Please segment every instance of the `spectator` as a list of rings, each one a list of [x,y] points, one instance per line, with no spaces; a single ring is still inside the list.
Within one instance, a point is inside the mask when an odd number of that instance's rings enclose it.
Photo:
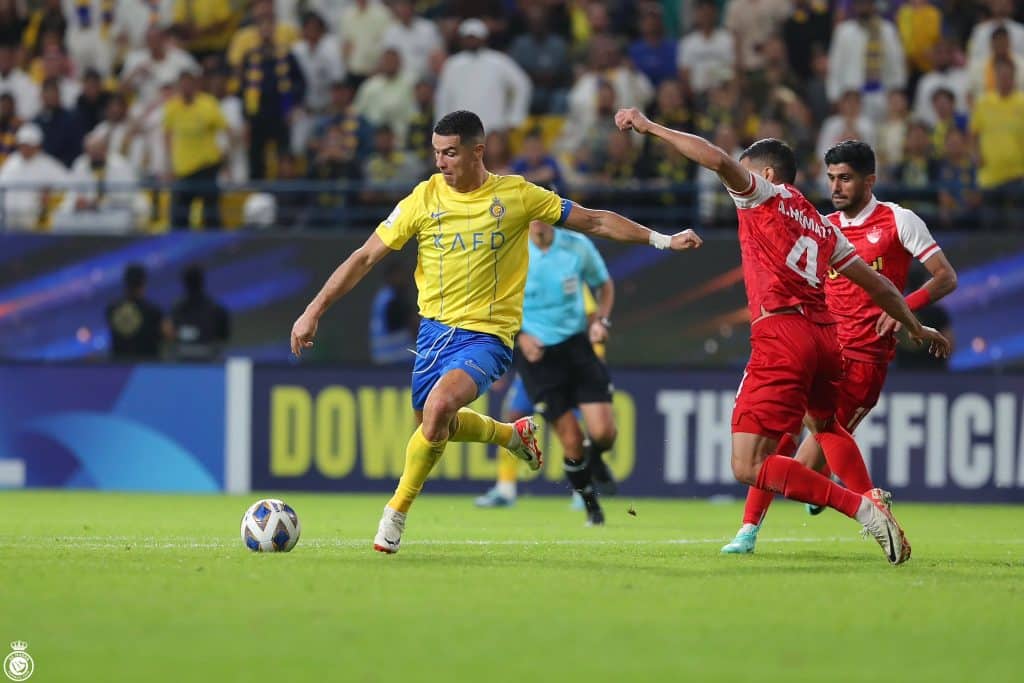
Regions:
[[[979,160],[978,183],[983,193],[983,224],[990,229],[1016,226],[1015,216],[1009,214],[1024,193],[1024,129],[1024,93],[1015,88],[1017,68],[1012,60],[1004,59],[995,63],[996,90],[982,95],[976,103],[971,115],[970,124],[976,147],[976,155]]]
[[[691,112],[687,106],[681,82],[675,79],[664,81],[658,86],[651,114],[653,120],[662,125],[676,130],[687,131],[691,130],[692,118]]]
[[[435,120],[434,103],[435,98],[434,81],[430,78],[422,78],[415,84],[414,91],[415,112],[409,124],[406,147],[412,153],[418,157],[423,168],[433,167],[431,144],[433,129]]]
[[[414,0],[397,0],[391,4],[395,20],[386,30],[381,40],[385,47],[397,49],[400,53],[403,75],[413,83],[426,76],[439,73],[440,69],[445,57],[445,45],[439,29],[433,21],[416,15]]]
[[[268,151],[272,148],[277,156],[288,153],[290,147],[289,126],[296,110],[304,100],[306,84],[297,60],[287,47],[278,44],[275,38],[275,20],[272,14],[262,14],[258,25],[260,44],[244,55],[242,71],[242,98],[246,117],[249,124],[249,180],[262,180],[267,178]]]
[[[94,70],[87,70],[83,78],[83,87],[74,111],[81,125],[83,131],[90,131],[102,120],[111,94],[104,89],[100,74]]]
[[[211,361],[219,359],[231,335],[230,314],[226,308],[208,295],[205,284],[205,273],[202,267],[194,265],[185,269],[182,274],[184,297],[175,303],[171,310],[168,333],[173,342],[173,357],[178,360],[193,361]]]
[[[812,59],[816,51],[826,52],[830,43],[833,25],[828,3],[811,0],[794,0],[792,12],[783,24],[781,35],[786,45],[788,62],[800,81],[806,82],[813,76]]]
[[[895,90],[888,93],[887,100],[888,105],[886,117],[878,128],[878,144],[876,148],[877,166],[883,178],[887,179],[886,172],[902,162],[909,124],[908,100],[905,93],[900,90]]]
[[[763,65],[761,49],[764,42],[778,33],[783,23],[790,14],[790,0],[747,0],[743,2],[732,2],[727,5],[724,26],[732,32],[736,42],[738,65],[738,71],[742,73],[759,70]]]
[[[343,55],[351,82],[356,88],[376,70],[384,48],[383,37],[395,19],[389,9],[378,0],[352,0],[342,12],[340,33]]]
[[[1,93],[0,98],[0,166],[12,154],[16,151],[17,147],[15,139],[18,128],[22,125],[22,120],[16,116],[14,97],[9,93]]]
[[[233,9],[231,0],[175,0],[173,12],[174,30],[176,34],[182,37],[186,48],[199,63],[208,56],[221,56],[227,49],[239,21],[239,17]]]
[[[485,137],[484,161],[487,169],[492,173],[500,175],[507,175],[511,173],[511,154],[508,131],[490,131]]]
[[[349,127],[336,124],[327,128],[319,143],[315,148],[311,166],[311,174],[314,179],[336,183],[352,183],[361,179],[361,168],[353,135],[347,129]],[[311,219],[312,223],[336,227],[344,224],[340,210],[351,202],[355,197],[355,189],[350,185],[341,185],[335,189],[318,193],[314,203],[315,207]]]
[[[864,113],[875,122],[880,121],[884,116],[886,107],[885,92],[904,88],[907,83],[907,65],[898,32],[892,23],[879,15],[874,0],[854,0],[853,5],[855,17],[842,22],[836,27],[829,53],[828,93],[831,100],[836,102],[846,91],[855,90],[862,94]]]
[[[73,109],[81,92],[81,83],[76,79],[72,77],[72,66],[60,44],[45,37],[42,55],[35,64],[33,74],[41,72],[41,83],[52,79],[58,84],[62,106],[67,109]]]
[[[22,44],[29,55],[36,56],[41,53],[43,42],[43,37],[48,34],[56,35],[59,44],[64,44],[68,23],[64,15],[63,0],[43,0],[42,5],[31,13],[22,40]]]
[[[825,120],[820,128],[816,150],[816,160],[823,160],[828,149],[842,141],[849,139],[862,140],[872,146],[876,146],[876,135],[877,131],[874,123],[862,113],[861,102],[861,94],[859,90],[849,90],[840,97],[837,108],[837,113]],[[820,181],[824,182],[824,176],[822,172]]]
[[[717,174],[704,167],[698,167],[696,175],[696,182],[698,189],[698,206],[701,225],[721,227],[734,224],[736,214],[732,198],[726,190]],[[714,131],[713,143],[737,159],[742,151],[737,130],[731,123],[723,122]]]
[[[991,43],[992,33],[1001,28],[1006,30],[1012,52],[1019,56],[1024,56],[1024,26],[1013,19],[1014,0],[988,0],[990,18],[977,23],[972,30],[968,43],[968,64],[987,63],[992,55]]]
[[[954,130],[964,133],[968,131],[968,116],[957,113],[955,106],[955,97],[952,92],[943,88],[934,91],[932,98],[932,108],[936,115],[936,120],[933,126],[933,148],[939,155],[945,147],[945,142],[949,132]]]
[[[164,126],[168,143],[172,171],[176,182],[172,199],[171,215],[172,229],[187,229],[189,225],[189,212],[193,200],[199,198],[203,203],[203,227],[218,229],[221,225],[217,177],[222,161],[222,155],[216,139],[219,132],[226,129],[227,125],[217,100],[211,95],[198,91],[197,77],[187,70],[179,77],[179,94],[167,103],[164,113]]]
[[[630,44],[627,53],[634,66],[656,86],[666,79],[674,78],[677,65],[677,43],[667,37],[663,20],[663,11],[661,6],[652,2],[639,5],[639,38]]]
[[[104,117],[91,132],[100,135],[106,140],[108,154],[118,154],[129,160],[134,158],[133,146],[141,143],[135,138],[137,131],[127,117],[127,104],[124,96],[119,93],[115,93],[110,96],[104,112]]]
[[[533,87],[530,109],[530,114],[566,113],[569,81],[572,72],[569,57],[569,48],[565,39],[550,31],[548,10],[544,6],[531,5],[526,12],[527,31],[514,39],[508,53],[531,79]]]
[[[177,81],[167,79],[160,82],[156,97],[149,103],[136,102],[129,110],[128,119],[127,138],[131,140],[131,145],[128,150],[130,160],[142,178],[154,181],[166,181],[172,177],[173,171],[170,156],[170,148],[167,144],[165,121],[166,104],[176,95]]]
[[[592,175],[605,165],[604,155],[608,147],[608,136],[618,132],[613,119],[616,108],[615,89],[609,81],[597,81],[597,95],[593,114],[582,120],[571,119],[565,124],[559,146],[574,155],[574,169],[585,175]],[[642,145],[643,139],[637,140]]]
[[[326,31],[327,27],[322,17],[314,12],[307,12],[302,19],[302,39],[291,48],[301,68],[307,85],[304,107],[315,116],[323,113],[330,104],[330,84],[343,80],[345,76],[345,66],[342,58],[340,42],[337,37]]]
[[[937,180],[939,207],[939,219],[943,227],[948,228],[972,229],[978,225],[982,198],[977,186],[977,171],[976,166],[970,156],[970,147],[967,135],[956,128],[948,130],[939,163]]]
[[[933,153],[932,132],[929,126],[921,121],[911,121],[908,126],[902,161],[891,169],[889,176],[891,181],[898,184],[901,192],[908,193],[909,199],[902,201],[903,206],[918,213],[927,220],[935,218],[937,205],[934,187],[939,177],[939,163]]]
[[[402,71],[400,52],[393,48],[386,48],[381,56],[379,68],[376,74],[362,83],[357,92],[354,104],[355,111],[372,125],[376,127],[388,125],[396,138],[396,143],[399,148],[405,148],[407,139],[408,128],[417,111],[413,93],[413,82],[409,81]]]
[[[435,97],[435,114],[442,115],[462,108],[477,113],[487,131],[512,129],[522,124],[528,113],[532,87],[528,75],[507,55],[486,47],[488,28],[481,19],[466,19],[460,24],[458,32],[463,50],[446,60],[440,76]]]
[[[318,118],[314,126],[314,133],[307,147],[307,151],[315,154],[318,141],[325,137],[331,128],[336,128],[342,135],[341,143],[347,154],[353,156],[364,153],[369,153],[372,149],[372,126],[361,116],[356,111],[353,105],[356,90],[348,81],[332,83],[330,94],[330,104],[327,111]],[[433,120],[430,121],[431,131],[433,126]],[[426,143],[429,147],[429,136]]]
[[[122,278],[123,286],[123,295],[107,306],[105,314],[111,338],[111,356],[113,360],[124,361],[143,360],[157,360],[160,355],[162,336],[163,312],[158,306],[145,298],[147,276],[145,268],[138,264],[132,264],[125,267]]]
[[[113,39],[121,53],[143,49],[146,47],[149,30],[154,27],[170,27],[174,20],[174,10],[175,0],[117,0],[114,18]]]
[[[0,168],[0,188],[6,188],[3,193],[4,217],[4,228],[8,230],[33,230],[46,223],[51,201],[51,193],[54,188],[60,189],[66,182],[67,170],[61,163],[41,150],[43,139],[42,130],[35,123],[26,123],[19,128],[14,138],[19,150],[8,157]],[[32,189],[7,189],[13,186],[21,186],[32,185]]]
[[[928,0],[906,0],[896,13],[896,23],[903,46],[905,50],[911,75],[909,80],[913,85],[924,74],[933,69],[932,57],[934,53],[934,47],[940,39],[941,35],[943,18],[941,10]]]
[[[3,0],[0,4],[0,45],[15,48],[20,44],[27,25],[27,14],[24,0]]]
[[[556,192],[564,190],[565,186],[560,167],[556,159],[547,153],[541,131],[534,130],[523,139],[522,154],[513,161],[510,169],[511,173],[521,175],[528,181],[538,185],[550,188],[554,188]],[[489,161],[486,167],[491,168]]]
[[[369,330],[369,342],[371,362],[377,366],[398,365],[403,366],[412,365],[414,355],[409,350],[414,348],[418,319],[407,266],[400,259],[392,259],[384,267],[384,282],[374,295],[371,307]]]
[[[932,56],[933,69],[921,77],[917,84],[914,103],[914,116],[932,125],[936,124],[936,114],[932,108],[932,96],[935,90],[942,88],[951,91],[955,95],[957,113],[966,114],[968,110],[969,79],[968,70],[954,64],[954,45],[949,39],[943,38],[934,45]]]
[[[276,15],[273,0],[254,0],[251,4],[248,24],[233,34],[227,53],[227,62],[234,69],[241,68],[246,55],[262,45],[269,43],[278,51],[290,51],[300,38],[299,28],[293,23],[279,20]],[[270,37],[264,36],[260,26],[268,21],[272,26]]]
[[[129,52],[121,70],[121,81],[123,85],[136,93],[140,102],[147,105],[157,98],[160,84],[167,82],[176,82],[184,71],[198,72],[199,65],[189,53],[170,42],[167,31],[159,26],[152,26],[145,32],[145,47]]]
[[[1024,88],[1024,57],[1012,51],[1009,34],[1005,27],[999,26],[991,34],[991,56],[983,61],[975,61],[970,64],[969,73],[971,94],[976,102],[985,93],[995,91],[995,63],[1001,60],[1012,62],[1015,66],[1016,79],[1014,87],[1018,90]]]
[[[26,73],[16,66],[16,50],[10,46],[0,45],[0,93],[10,93],[14,99],[18,117],[28,121],[36,116],[40,107],[40,95],[39,88]]]
[[[217,143],[224,161],[219,173],[220,179],[228,182],[243,183],[249,179],[249,167],[248,150],[245,141],[247,123],[240,98],[230,93],[228,87],[228,74],[226,67],[218,65],[216,60],[208,61],[210,66],[204,73],[204,90],[216,99],[227,126],[217,133]]]
[[[64,16],[68,23],[64,43],[73,62],[81,69],[93,69],[105,76],[110,75],[114,57],[114,43],[109,36],[113,32],[116,5],[110,0],[66,0]]]
[[[397,148],[396,140],[397,136],[389,126],[379,126],[374,135],[374,151],[363,163],[362,176],[365,186],[363,201],[370,204],[393,205],[407,193],[408,189],[422,179],[422,167],[415,156]]]
[[[58,160],[66,166],[70,166],[82,151],[82,139],[84,132],[81,122],[75,112],[62,106],[59,84],[55,79],[48,79],[42,85],[42,108],[35,121],[41,128],[44,138],[43,146],[46,153]]]
[[[677,54],[679,75],[688,94],[703,95],[712,87],[720,83],[732,80],[734,73],[736,49],[733,36],[727,29],[718,26],[718,10],[715,0],[697,0],[694,12],[694,28],[679,43]]]
[[[71,187],[54,215],[53,231],[74,231],[83,230],[124,233],[133,230],[143,223],[148,212],[148,207],[144,195],[138,192],[136,174],[128,160],[119,154],[109,151],[108,141],[103,134],[94,132],[87,136],[84,143],[85,152],[72,165],[68,179]]]

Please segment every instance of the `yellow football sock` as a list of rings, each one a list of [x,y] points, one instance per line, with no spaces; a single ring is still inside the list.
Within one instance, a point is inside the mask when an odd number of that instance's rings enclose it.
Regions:
[[[498,470],[497,479],[498,483],[505,482],[517,483],[519,468],[521,461],[504,448],[498,448]]]
[[[501,446],[506,446],[513,440],[514,428],[511,424],[500,422],[486,415],[481,414],[469,408],[464,407],[459,410],[455,419],[456,425],[449,437],[450,442],[474,442],[489,443]]]
[[[443,454],[447,441],[429,442],[423,434],[421,426],[417,428],[410,439],[407,446],[405,463],[401,477],[394,494],[387,506],[399,512],[406,513],[414,500],[422,490],[423,486],[431,471]]]

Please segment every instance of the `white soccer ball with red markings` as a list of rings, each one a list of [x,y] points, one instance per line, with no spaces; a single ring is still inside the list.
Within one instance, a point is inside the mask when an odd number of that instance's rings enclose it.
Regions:
[[[279,499],[262,499],[250,506],[243,516],[241,523],[241,536],[247,548],[255,552],[289,552],[299,540],[301,531],[298,516],[291,507]]]

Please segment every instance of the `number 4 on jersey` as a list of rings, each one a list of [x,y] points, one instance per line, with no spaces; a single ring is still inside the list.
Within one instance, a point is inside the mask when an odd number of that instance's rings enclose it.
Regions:
[[[819,287],[821,282],[817,275],[818,251],[818,244],[810,237],[805,235],[798,239],[786,257],[786,265],[802,277],[813,287]]]

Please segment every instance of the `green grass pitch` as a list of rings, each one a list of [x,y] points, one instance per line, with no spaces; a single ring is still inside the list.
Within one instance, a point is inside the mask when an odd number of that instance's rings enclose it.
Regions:
[[[60,492],[0,492],[0,645],[27,640],[37,681],[572,681],[1012,681],[1024,676],[1024,507],[895,505],[915,552],[907,566],[891,568],[874,541],[859,539],[857,525],[833,512],[812,519],[791,502],[774,506],[755,556],[720,556],[719,549],[739,525],[740,505],[687,501],[609,499],[607,528],[584,528],[582,513],[568,510],[568,498],[522,498],[513,510],[476,510],[468,497],[425,495],[414,505],[399,555],[373,553],[370,545],[386,495],[282,495],[299,513],[304,534],[291,554],[261,555],[245,550],[238,531],[241,513],[257,497],[128,495]]]

